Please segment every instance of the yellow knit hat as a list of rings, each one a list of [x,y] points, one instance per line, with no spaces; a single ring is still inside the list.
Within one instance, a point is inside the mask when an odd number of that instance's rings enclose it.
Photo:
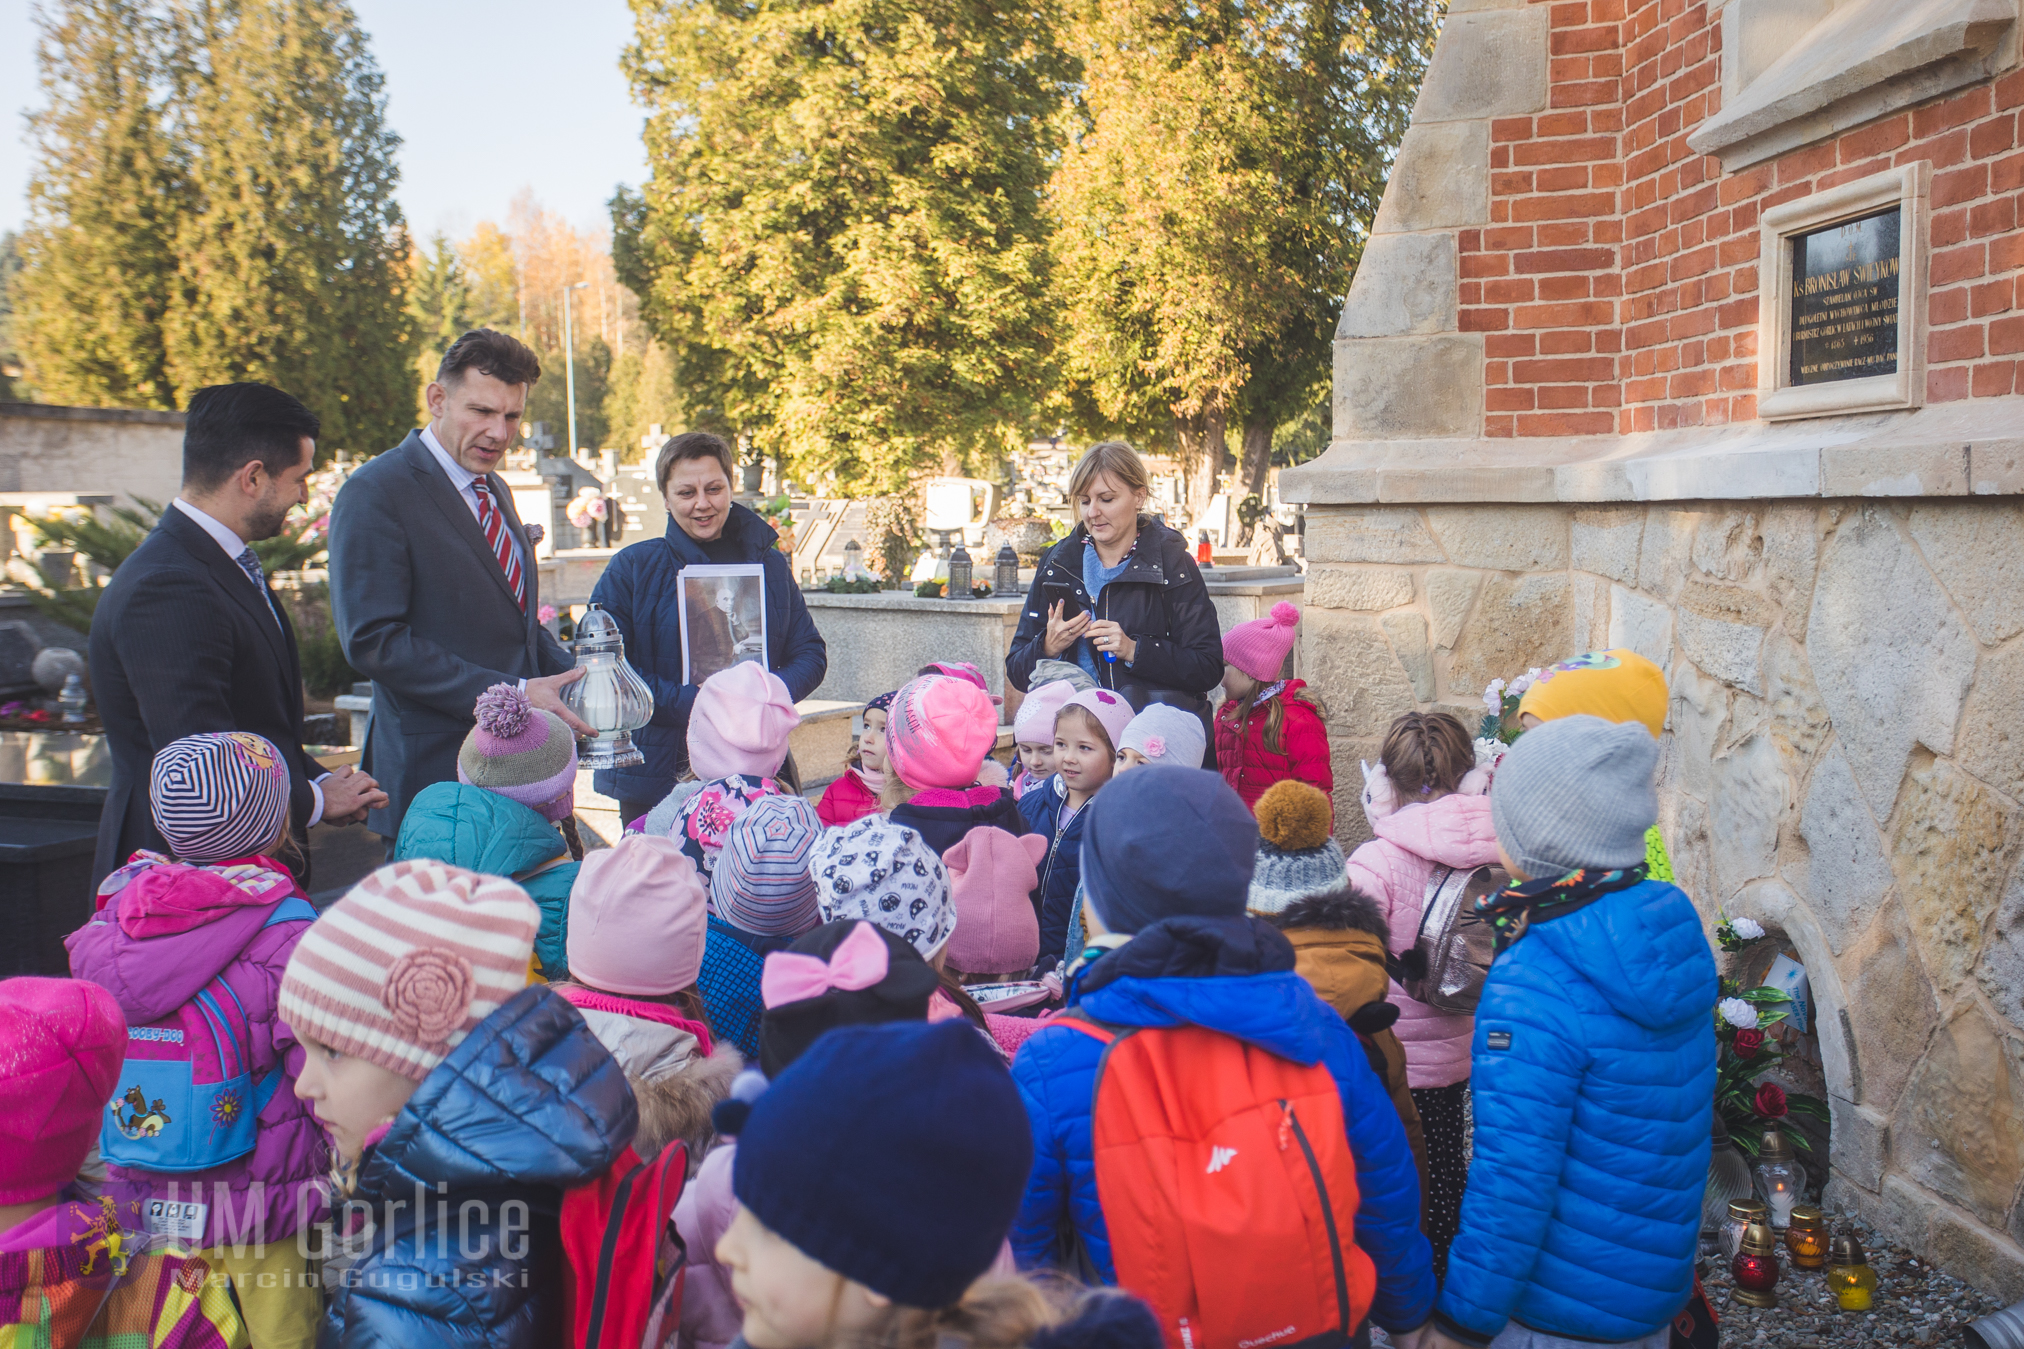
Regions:
[[[1667,714],[1669,698],[1665,675],[1655,663],[1625,648],[1591,652],[1546,668],[1522,697],[1518,711],[1548,721],[1574,715],[1592,715],[1614,723],[1637,721],[1645,725],[1655,739],[1661,737]]]

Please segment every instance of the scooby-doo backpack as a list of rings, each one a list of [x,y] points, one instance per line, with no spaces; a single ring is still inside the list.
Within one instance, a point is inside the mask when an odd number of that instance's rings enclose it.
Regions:
[[[212,981],[169,1017],[143,1026],[129,1026],[125,1060],[101,1132],[101,1152],[107,1163],[161,1174],[198,1171],[233,1161],[253,1151],[258,1118],[286,1076],[278,1065],[256,1079],[251,1072],[251,1029],[239,997],[221,977]],[[293,921],[315,921],[316,911],[306,900],[293,896],[279,903],[262,927]]]

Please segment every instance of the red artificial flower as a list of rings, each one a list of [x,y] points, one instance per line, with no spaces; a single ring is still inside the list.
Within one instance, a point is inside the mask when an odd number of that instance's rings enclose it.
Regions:
[[[1786,1117],[1788,1113],[1788,1104],[1785,1091],[1773,1083],[1766,1082],[1759,1085],[1754,1101],[1755,1112],[1761,1117],[1769,1119],[1777,1119]]]
[[[36,709],[25,714],[25,720],[38,723],[45,723],[51,720],[51,714],[45,709]]]
[[[1733,1041],[1733,1049],[1739,1059],[1748,1059],[1754,1057],[1762,1045],[1765,1038],[1764,1032],[1760,1029],[1737,1029]]]

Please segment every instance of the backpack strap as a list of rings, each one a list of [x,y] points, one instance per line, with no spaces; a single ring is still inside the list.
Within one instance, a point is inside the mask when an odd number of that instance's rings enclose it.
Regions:
[[[1050,1019],[1047,1024],[1061,1026],[1082,1032],[1106,1046],[1112,1045],[1119,1036],[1119,1029],[1091,1019],[1079,1010],[1070,1010]]]
[[[294,921],[315,922],[319,916],[313,905],[303,897],[291,895],[279,902],[262,925],[263,930],[281,923]]]

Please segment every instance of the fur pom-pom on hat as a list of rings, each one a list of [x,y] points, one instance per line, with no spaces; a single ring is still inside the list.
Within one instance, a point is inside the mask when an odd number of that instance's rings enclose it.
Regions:
[[[1255,811],[1261,837],[1284,852],[1320,847],[1329,839],[1332,813],[1328,797],[1312,785],[1293,779],[1284,779],[1269,787],[1256,802]]]
[[[575,737],[557,715],[534,708],[525,693],[512,684],[501,682],[482,692],[472,706],[475,724],[458,750],[458,780],[524,804],[554,823],[573,814],[577,758]]]
[[[514,686],[503,682],[492,686],[476,699],[474,714],[477,727],[496,737],[507,738],[518,736],[526,727],[533,709],[525,693]]]

